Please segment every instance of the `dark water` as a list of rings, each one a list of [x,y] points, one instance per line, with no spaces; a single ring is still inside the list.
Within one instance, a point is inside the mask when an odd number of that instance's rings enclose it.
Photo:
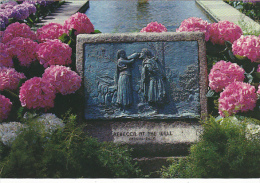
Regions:
[[[160,0],[162,1],[151,0],[146,3],[141,4],[136,0],[124,0],[110,1],[112,0],[104,1],[94,1],[90,0],[90,7],[85,14],[89,17],[95,28],[99,30],[104,33],[127,32],[138,32],[149,23],[156,21],[162,24],[167,28],[168,32],[174,32],[180,25],[183,20],[192,17],[198,17],[211,22],[209,19],[196,4],[195,1],[190,0],[184,1],[170,1]]]

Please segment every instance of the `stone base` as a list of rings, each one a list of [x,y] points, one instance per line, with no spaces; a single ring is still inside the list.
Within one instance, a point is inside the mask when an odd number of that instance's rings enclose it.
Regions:
[[[97,138],[100,141],[109,141],[120,144],[126,144],[133,149],[133,157],[154,157],[159,156],[163,157],[174,156],[185,156],[188,154],[188,150],[191,144],[197,141],[202,129],[198,121],[189,119],[191,120],[179,121],[166,121],[162,122],[158,121],[129,121],[125,122],[117,121],[97,121],[89,122],[86,129],[90,136]]]

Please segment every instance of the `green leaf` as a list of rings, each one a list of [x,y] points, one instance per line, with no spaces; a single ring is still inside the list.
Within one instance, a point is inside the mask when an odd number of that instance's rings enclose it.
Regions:
[[[102,33],[102,32],[98,30],[93,30],[95,31],[91,34],[95,34]]]
[[[63,33],[58,39],[62,41],[63,43],[67,43],[70,39],[68,35],[65,33]]]
[[[69,37],[73,38],[74,36],[75,38],[75,34],[76,30],[75,29],[71,29],[69,32]]]
[[[70,46],[71,46],[72,41],[70,39],[67,44]]]
[[[232,43],[229,41],[225,41],[225,43],[226,47],[230,49],[231,48],[232,50]]]
[[[236,57],[233,55],[232,51],[228,50],[228,53],[232,61],[236,61]]]
[[[215,93],[216,92],[210,89],[206,95],[206,97],[213,97]]]

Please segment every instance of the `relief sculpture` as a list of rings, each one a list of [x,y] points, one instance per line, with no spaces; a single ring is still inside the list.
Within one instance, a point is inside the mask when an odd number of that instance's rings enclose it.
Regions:
[[[194,47],[194,55],[179,54],[188,43],[157,43],[145,42],[139,43],[109,44],[102,44],[101,49],[97,54],[97,49],[94,45],[87,50],[88,54],[85,61],[86,93],[87,98],[86,105],[86,119],[117,119],[121,118],[142,119],[170,119],[182,116],[187,116],[191,117],[198,116],[200,108],[199,87],[199,69],[197,62],[197,44],[189,43],[192,48]]]

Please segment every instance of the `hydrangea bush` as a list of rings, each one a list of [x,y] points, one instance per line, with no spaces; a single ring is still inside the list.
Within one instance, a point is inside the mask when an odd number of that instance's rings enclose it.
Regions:
[[[8,96],[8,99],[3,99],[3,105],[1,119],[14,120],[23,113],[30,110],[47,111],[54,112],[61,116],[63,114],[60,111],[66,112],[75,102],[79,106],[79,98],[76,93],[80,87],[82,82],[81,78],[75,71],[75,42],[77,33],[90,33],[95,32],[94,27],[86,15],[77,13],[68,19],[64,25],[53,23],[48,24],[38,29],[35,34],[27,24],[18,22],[12,23],[7,26],[5,30],[0,32],[1,47],[0,56],[0,75],[1,87],[0,91],[3,96]],[[40,1],[35,2],[27,1],[19,4],[10,2],[10,3],[2,5],[5,9],[12,6],[28,4],[28,7],[32,5],[39,5]],[[12,108],[6,104],[12,104],[13,111],[6,110]],[[65,105],[64,101],[69,102],[71,105]],[[62,37],[66,37],[66,42]],[[10,98],[10,103],[6,102]],[[54,109],[56,105],[59,109]],[[9,113],[13,113],[8,117]],[[74,50],[72,55],[73,48]]]

